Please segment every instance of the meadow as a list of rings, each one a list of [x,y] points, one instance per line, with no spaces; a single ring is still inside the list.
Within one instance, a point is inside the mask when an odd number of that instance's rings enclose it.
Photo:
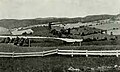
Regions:
[[[114,67],[114,65],[120,65],[120,57],[112,56],[91,56],[87,57],[83,56],[77,56],[71,57],[70,55],[66,56],[60,55],[49,55],[51,56],[39,57],[29,57],[21,58],[23,57],[19,58],[0,58],[0,72],[69,72],[68,69],[70,67],[78,68],[79,69],[83,71],[81,72],[100,72],[99,67],[106,66]],[[0,46],[0,51],[3,52],[35,52],[48,50],[55,49],[64,49],[69,50],[73,49],[82,50],[115,50],[120,49],[120,46],[118,45],[91,45],[85,46],[87,45],[79,46],[62,46],[46,47],[23,47],[17,46],[10,44],[1,43]],[[119,70],[118,70],[111,68],[113,69],[102,71],[105,72],[119,72]],[[90,69],[92,68],[96,69],[92,71],[88,70]],[[49,41],[51,41],[50,39]]]
[[[24,47],[16,46],[9,44],[0,44],[0,52],[37,52],[50,50],[57,49],[61,49],[64,50],[62,49],[71,50],[73,49],[74,50],[120,50],[120,45],[91,45],[85,46],[87,45],[79,46],[61,46],[47,47]]]
[[[69,56],[53,55],[52,56],[42,57],[36,57],[20,58],[0,58],[0,72],[68,72],[68,68],[72,66],[72,67],[81,69],[82,71],[83,72],[90,72],[92,71],[87,71],[87,69],[92,68],[96,69],[97,68],[103,66],[109,66],[114,67],[114,65],[120,65],[120,56],[119,58],[115,57],[87,57],[75,56],[73,57]],[[104,72],[120,72],[115,70],[116,69],[112,69]],[[95,70],[92,72],[100,72],[99,70]]]

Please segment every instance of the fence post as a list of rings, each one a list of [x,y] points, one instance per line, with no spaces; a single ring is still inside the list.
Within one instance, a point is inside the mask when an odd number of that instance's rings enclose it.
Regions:
[[[86,57],[88,57],[88,50],[86,50]]]
[[[102,56],[102,50],[100,53],[100,56]]]
[[[81,42],[80,41],[79,46],[81,46]]]
[[[42,58],[44,55],[44,50],[42,53]]]
[[[72,55],[71,55],[73,58],[73,49],[72,51]]]
[[[13,51],[12,58],[14,58],[14,53]]]
[[[116,56],[118,57],[119,56],[118,53],[118,49],[116,52]]]
[[[56,53],[58,54],[58,49],[56,49]]]

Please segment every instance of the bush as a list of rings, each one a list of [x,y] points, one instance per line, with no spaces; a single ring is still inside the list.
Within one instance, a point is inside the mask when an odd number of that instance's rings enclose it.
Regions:
[[[13,43],[15,44],[13,45],[17,45],[19,41],[19,37],[15,38]]]
[[[81,36],[85,36],[84,31],[83,33],[82,31]]]
[[[115,40],[115,38],[110,38],[110,40]]]
[[[93,39],[88,38],[83,40],[85,42],[93,41],[91,40]]]
[[[9,43],[10,42],[10,38],[8,36],[5,40],[5,43]]]
[[[10,43],[13,43],[15,39],[16,38],[12,38],[10,41]]]
[[[97,39],[95,38],[93,38],[93,41],[97,41]]]
[[[19,46],[23,46],[25,39],[23,38],[22,37],[19,41]]]

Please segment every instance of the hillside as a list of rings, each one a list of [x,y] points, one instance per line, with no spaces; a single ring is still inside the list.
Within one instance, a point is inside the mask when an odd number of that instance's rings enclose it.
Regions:
[[[57,18],[53,17],[47,18],[43,18],[29,19],[24,19],[20,20],[14,19],[4,19],[0,20],[0,26],[11,29],[14,28],[22,27],[27,26],[41,24],[46,24],[50,22],[54,22],[67,23],[72,23],[85,22],[83,23],[88,22],[90,22],[99,20],[110,19],[113,17],[117,16],[115,15],[89,15],[91,16],[82,17],[84,18],[79,17],[73,18]]]

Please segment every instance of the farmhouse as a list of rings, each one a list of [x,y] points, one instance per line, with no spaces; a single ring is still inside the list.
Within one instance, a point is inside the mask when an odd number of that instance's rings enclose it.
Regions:
[[[12,31],[12,34],[15,35],[23,35],[21,34],[25,33],[29,34],[35,32],[31,29],[26,29],[24,30],[16,30]]]

